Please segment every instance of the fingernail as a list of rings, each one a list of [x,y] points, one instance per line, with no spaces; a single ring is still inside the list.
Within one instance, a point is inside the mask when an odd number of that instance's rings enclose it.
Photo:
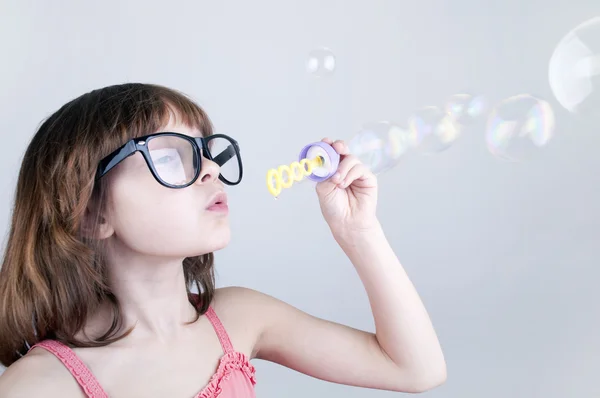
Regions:
[[[338,181],[340,180],[340,175],[341,174],[338,173],[334,174],[333,179],[333,180],[337,182]]]

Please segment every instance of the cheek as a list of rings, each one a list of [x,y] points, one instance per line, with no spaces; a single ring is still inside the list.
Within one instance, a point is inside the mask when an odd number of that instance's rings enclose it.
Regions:
[[[191,190],[172,191],[157,184],[140,186],[139,184],[129,184],[123,189],[115,189],[111,199],[111,221],[114,227],[117,238],[127,246],[139,252],[158,255],[183,255],[187,256],[205,253],[219,249],[226,245],[229,239],[229,227],[226,219],[219,219],[203,210],[203,202],[196,197]]]

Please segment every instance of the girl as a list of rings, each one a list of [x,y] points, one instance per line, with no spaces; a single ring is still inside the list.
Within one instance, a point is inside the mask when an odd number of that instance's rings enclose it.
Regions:
[[[265,294],[241,287],[214,288],[213,252],[227,245],[230,235],[225,185],[237,185],[243,176],[238,143],[233,138],[213,133],[211,123],[202,109],[183,94],[157,85],[123,84],[92,91],[66,104],[43,123],[27,148],[19,174],[9,237],[0,274],[0,362],[9,368],[0,378],[1,398],[42,396],[49,397],[254,397],[255,369],[249,360],[256,358],[275,362],[320,379],[356,386],[403,392],[423,392],[442,384],[446,377],[445,359],[424,306],[389,245],[376,217],[377,184],[375,176],[352,156],[344,142],[327,140],[342,157],[337,175],[316,185],[322,212],[333,235],[355,267],[367,291],[376,324],[376,333],[370,333],[316,318]]]

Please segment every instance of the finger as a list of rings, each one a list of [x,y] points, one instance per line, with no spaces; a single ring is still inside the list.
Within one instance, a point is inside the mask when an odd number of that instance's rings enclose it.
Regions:
[[[332,146],[336,151],[338,154],[343,155],[349,155],[350,153],[349,148],[346,143],[342,140],[336,140],[332,145]]]
[[[356,156],[350,155],[346,155],[340,162],[337,169],[336,173],[333,177],[333,182],[338,183],[344,180],[351,168],[355,165],[361,163]]]
[[[326,137],[321,140],[321,141],[326,143],[330,145],[334,144],[333,143],[333,140],[330,138]]]
[[[357,163],[349,170],[346,176],[338,185],[342,188],[346,188],[356,181],[365,178],[370,171],[361,163]]]

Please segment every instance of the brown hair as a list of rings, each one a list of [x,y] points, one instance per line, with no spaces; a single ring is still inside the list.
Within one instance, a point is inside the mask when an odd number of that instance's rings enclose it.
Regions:
[[[106,194],[105,178],[95,182],[95,173],[100,160],[132,138],[155,132],[166,125],[171,116],[180,117],[182,122],[201,131],[205,136],[212,134],[212,125],[204,111],[184,94],[158,85],[142,84],[122,84],[91,91],[67,103],[43,122],[25,152],[18,178],[9,235],[0,272],[0,363],[9,367],[34,344],[45,339],[54,339],[75,347],[107,345],[126,336],[131,330],[117,336],[122,324],[119,303],[107,283],[106,268],[101,256],[100,242],[85,237],[82,231],[83,216],[91,199],[101,204]],[[197,308],[198,317],[206,312],[214,294],[215,284],[212,253],[186,258],[183,263],[188,294],[193,301],[189,288],[195,285],[200,293],[200,304]],[[114,315],[111,327],[100,338],[81,341],[76,338],[88,319],[105,301],[111,303]]]

